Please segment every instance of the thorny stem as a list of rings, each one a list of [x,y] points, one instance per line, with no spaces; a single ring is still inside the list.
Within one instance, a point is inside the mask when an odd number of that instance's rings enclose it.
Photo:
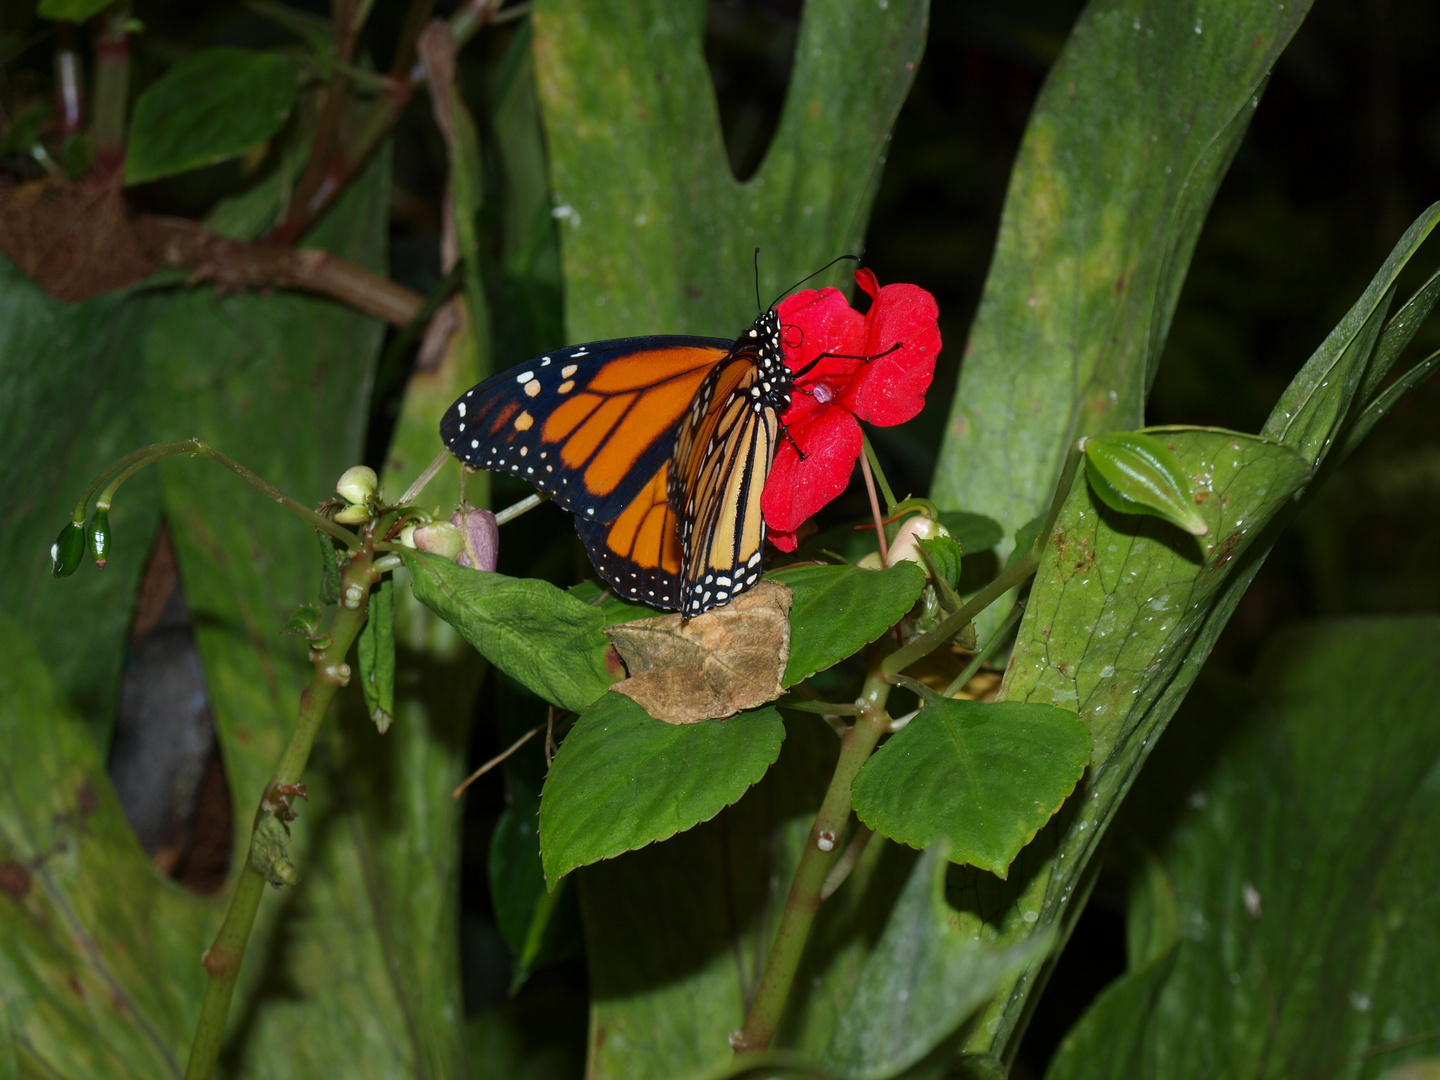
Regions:
[[[72,515],[72,521],[84,521],[86,505],[92,493],[110,476],[120,473],[100,494],[96,501],[97,508],[110,508],[119,488],[128,478],[141,469],[161,459],[186,453],[207,458],[228,469],[290,511],[343,543],[353,551],[359,549],[360,543],[355,534],[283,493],[247,468],[200,439],[192,438],[154,444],[133,452],[106,468],[93,480]]]
[[[775,1033],[821,899],[821,893],[852,808],[852,782],[890,725],[885,706],[890,688],[880,667],[873,666],[858,701],[865,709],[842,737],[841,753],[824,800],[806,842],[761,980],[743,1027],[729,1037],[732,1046],[739,1055],[767,1050]]]
[[[342,572],[341,587],[342,602],[328,630],[328,646],[312,651],[313,675],[301,697],[298,722],[256,809],[255,826],[268,814],[275,814],[284,788],[299,783],[321,724],[338,689],[349,682],[350,670],[344,659],[367,619],[369,590],[375,578],[369,551],[354,554]],[[216,1064],[234,990],[266,881],[248,857],[235,887],[223,924],[202,960],[209,978],[184,1080],[210,1080]]]

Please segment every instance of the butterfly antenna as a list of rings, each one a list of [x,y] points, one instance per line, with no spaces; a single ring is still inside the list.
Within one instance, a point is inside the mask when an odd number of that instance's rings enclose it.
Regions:
[[[822,267],[803,278],[790,287],[779,294],[770,306],[772,308],[783,298],[807,282],[823,273],[841,261],[851,260],[857,263],[861,261],[860,255],[846,254],[838,256]]]
[[[760,250],[758,245],[754,250],[754,270],[755,296],[757,304],[757,311],[763,312],[764,308],[761,308],[758,277],[758,265]]]

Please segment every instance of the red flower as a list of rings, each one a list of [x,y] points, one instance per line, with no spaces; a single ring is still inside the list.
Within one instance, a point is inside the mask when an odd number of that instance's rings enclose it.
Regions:
[[[859,419],[882,427],[907,422],[920,412],[941,345],[934,297],[915,285],[897,284],[880,288],[873,272],[862,268],[854,274],[857,285],[873,299],[866,315],[852,309],[841,292],[834,288],[803,291],[785,299],[776,309],[785,328],[785,361],[792,371],[801,371],[823,354],[829,354],[795,382],[791,406],[781,419],[791,438],[782,437],[761,501],[770,541],[783,552],[796,549],[798,526],[844,490],[863,447]]]

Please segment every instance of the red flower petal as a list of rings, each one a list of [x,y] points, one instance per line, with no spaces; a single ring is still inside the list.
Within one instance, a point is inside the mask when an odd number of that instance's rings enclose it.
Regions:
[[[934,365],[942,344],[936,320],[938,312],[933,295],[914,285],[896,284],[880,288],[865,319],[863,354],[877,357],[861,366],[845,391],[841,403],[861,419],[884,427],[911,420],[924,406],[924,395],[933,377]],[[897,342],[902,343],[899,349],[881,356]]]
[[[762,495],[762,514],[772,534],[791,532],[845,489],[862,448],[861,430],[854,417],[837,405],[815,411],[805,423],[790,428],[790,434],[806,455],[802,461],[789,439],[782,439]]]

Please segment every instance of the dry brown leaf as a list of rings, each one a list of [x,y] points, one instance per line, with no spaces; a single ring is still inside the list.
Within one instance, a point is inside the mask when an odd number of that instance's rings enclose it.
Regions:
[[[731,602],[686,621],[676,614],[613,625],[606,629],[632,676],[611,688],[634,699],[653,717],[675,725],[727,717],[776,699],[783,691],[781,681],[789,654],[791,591],[779,582],[764,581]]]

